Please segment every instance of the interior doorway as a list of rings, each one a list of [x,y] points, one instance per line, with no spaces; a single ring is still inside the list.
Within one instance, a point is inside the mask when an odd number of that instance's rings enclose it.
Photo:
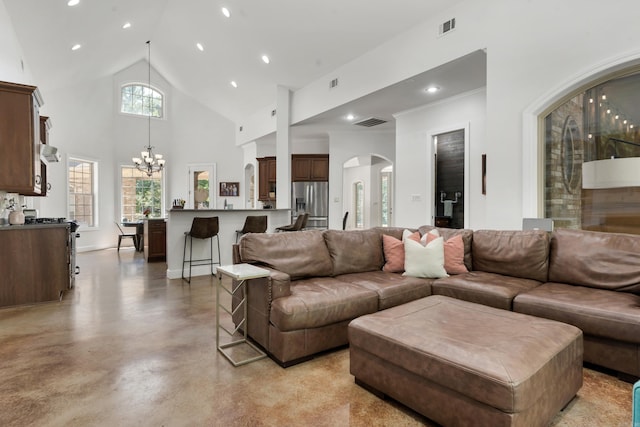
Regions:
[[[435,225],[450,228],[465,228],[465,205],[464,201],[465,179],[465,161],[466,155],[465,132],[464,128],[452,131],[438,134],[433,137],[435,152],[435,196],[434,201]]]
[[[393,187],[393,167],[391,161],[382,157],[370,154],[354,157],[345,162],[343,166],[343,217],[348,212],[347,219],[345,225],[345,229],[366,228],[392,225]]]
[[[188,164],[188,208],[195,209],[214,209],[216,205],[215,191],[216,187],[215,168],[215,164]]]

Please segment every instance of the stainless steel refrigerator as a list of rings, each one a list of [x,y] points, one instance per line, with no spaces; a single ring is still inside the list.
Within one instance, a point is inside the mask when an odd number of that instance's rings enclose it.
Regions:
[[[328,182],[292,182],[292,224],[300,214],[308,213],[309,215],[306,228],[328,228],[328,203],[329,201]]]

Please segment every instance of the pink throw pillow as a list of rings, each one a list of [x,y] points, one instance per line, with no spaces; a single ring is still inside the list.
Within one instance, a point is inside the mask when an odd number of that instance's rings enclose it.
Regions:
[[[444,242],[444,256],[445,260],[444,267],[448,274],[461,274],[469,272],[464,263],[464,243],[461,235],[457,235]],[[427,244],[439,237],[439,233],[434,229],[422,237],[422,243]]]
[[[445,262],[444,267],[448,274],[458,274],[467,273],[468,271],[464,263],[464,243],[461,235],[457,235],[444,242],[444,250]]]
[[[390,272],[404,272],[404,264],[405,254],[404,245],[402,241],[391,236],[383,234],[382,236],[383,240],[383,250],[385,259],[385,263],[383,267],[383,271]]]

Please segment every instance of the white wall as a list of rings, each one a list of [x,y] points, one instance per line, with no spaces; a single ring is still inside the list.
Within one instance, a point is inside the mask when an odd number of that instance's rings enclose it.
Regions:
[[[471,226],[475,228],[520,228],[524,206],[534,205],[531,210],[536,210],[538,181],[531,182],[532,171],[538,170],[537,145],[537,127],[523,129],[523,114],[533,104],[539,105],[539,98],[561,91],[581,77],[608,63],[615,64],[622,58],[640,59],[640,34],[637,30],[638,3],[634,0],[621,0],[614,3],[604,3],[598,0],[538,0],[468,0],[427,18],[422,25],[417,26],[293,93],[292,98],[292,124],[477,50],[487,49],[487,76],[485,138],[481,144],[474,144],[474,151],[487,153],[487,196],[479,199],[473,191]],[[416,203],[407,200],[407,194],[424,194],[432,184],[421,177],[419,185],[404,173],[406,178],[396,183],[396,189],[407,193],[402,197],[397,197],[395,205],[396,223],[409,226],[423,223],[431,219],[424,202]],[[401,130],[397,152],[404,156],[403,165],[419,167],[421,162],[402,146],[414,147],[425,139],[420,133]],[[456,17],[456,30],[441,38],[436,37],[437,23]],[[340,79],[339,90],[327,91],[328,81],[336,77]],[[474,168],[479,162],[475,157],[470,161]],[[336,165],[330,170],[341,175]]]
[[[486,93],[482,90],[472,92],[401,114],[396,116],[396,133],[394,177],[395,187],[395,197],[394,222],[399,226],[414,227],[426,224],[433,224],[434,204],[433,136],[446,132],[468,127],[470,135],[464,135],[468,142],[469,169],[465,171],[466,185],[469,189],[465,203],[467,210],[465,215],[471,229],[483,228],[485,223],[486,197],[481,194],[481,156],[486,145],[485,136]]]
[[[0,80],[3,81],[34,85],[31,73],[26,63],[23,63],[23,54],[22,49],[16,37],[12,21],[9,17],[4,2],[0,2]]]
[[[99,226],[94,229],[80,228],[81,237],[78,241],[79,251],[113,247],[117,242],[117,230],[114,223],[120,216],[120,165],[131,164],[131,160],[148,142],[148,120],[119,113],[119,94],[122,83],[147,82],[148,65],[141,61],[111,77],[51,91],[41,88],[45,104],[42,113],[51,116],[53,125],[50,134],[51,144],[59,148],[65,160],[49,166],[48,175],[52,184],[52,192],[45,198],[32,198],[31,204],[40,210],[40,215],[50,217],[67,217],[66,159],[70,156],[95,160],[99,163],[98,192],[98,206]],[[171,200],[180,197],[187,199],[187,163],[216,163],[218,181],[243,182],[242,149],[234,145],[234,124],[180,92],[153,69],[151,83],[167,96],[166,120],[151,119],[151,144],[166,157],[166,207],[170,208]],[[229,203],[237,204],[243,199],[245,190],[241,187],[240,197],[227,198]],[[222,198],[216,196],[220,207]]]

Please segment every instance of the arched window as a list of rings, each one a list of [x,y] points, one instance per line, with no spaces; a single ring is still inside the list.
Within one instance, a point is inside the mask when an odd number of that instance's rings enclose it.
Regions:
[[[164,118],[164,95],[155,89],[147,85],[135,83],[122,86],[121,92],[121,112],[123,113],[160,118]]]
[[[583,169],[587,172],[595,167],[596,162],[600,164],[627,158],[640,158],[640,108],[637,102],[640,91],[640,72],[636,68],[626,73],[618,73],[605,81],[601,80],[586,89],[582,88],[560,104],[553,107],[544,118],[545,166],[545,217],[554,219],[555,227],[570,228],[580,228],[599,231],[637,232],[637,228],[630,219],[640,214],[640,187],[631,187],[629,183],[621,186],[610,179],[607,185],[595,187],[585,186],[583,180]],[[626,162],[616,162],[614,168],[625,172],[621,165]],[[635,171],[629,175],[635,176]]]

